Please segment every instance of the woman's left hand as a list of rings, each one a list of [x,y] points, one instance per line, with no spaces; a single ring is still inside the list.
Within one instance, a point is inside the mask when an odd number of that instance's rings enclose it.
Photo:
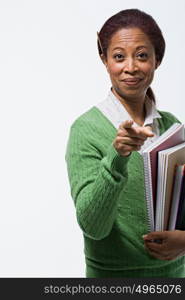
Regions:
[[[185,231],[177,230],[173,230],[175,231],[159,231],[153,232],[143,236],[145,247],[148,252],[154,257],[163,260],[172,260],[180,256],[185,255]]]

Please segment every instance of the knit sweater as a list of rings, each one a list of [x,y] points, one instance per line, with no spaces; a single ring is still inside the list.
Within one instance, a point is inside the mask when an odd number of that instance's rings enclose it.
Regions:
[[[83,232],[84,240],[84,251],[86,263],[86,277],[185,277],[185,272],[184,265],[185,261],[183,256],[172,261],[166,261],[157,259],[151,256],[144,247],[143,235],[148,233],[149,223],[144,188],[144,177],[143,160],[141,154],[134,150],[130,156],[125,157],[120,155],[115,149],[112,143],[116,136],[117,130],[107,118],[102,114],[98,108],[94,107],[82,115],[72,124],[66,152],[66,158],[69,180],[71,188],[71,194],[75,204],[77,220],[79,225]],[[158,111],[163,118],[158,118],[160,130],[160,135],[164,132],[174,123],[179,121],[171,114],[167,112]]]

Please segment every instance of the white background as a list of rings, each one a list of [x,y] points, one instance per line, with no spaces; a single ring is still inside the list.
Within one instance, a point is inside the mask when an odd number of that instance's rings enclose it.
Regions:
[[[156,72],[153,86],[157,99],[158,109],[170,111],[185,123],[185,98],[184,94],[185,80],[184,72],[185,68],[185,0],[172,1],[166,0],[161,1],[103,0],[44,0],[10,1],[0,1],[0,277],[85,277],[85,267],[83,249],[83,237],[76,221],[74,205],[70,193],[64,157],[69,130],[72,123],[77,117],[97,103],[105,98],[110,87],[110,83],[104,67],[99,59],[96,47],[96,33],[110,16],[123,9],[130,8],[139,8],[152,15],[156,20],[163,31],[167,46],[164,62]]]

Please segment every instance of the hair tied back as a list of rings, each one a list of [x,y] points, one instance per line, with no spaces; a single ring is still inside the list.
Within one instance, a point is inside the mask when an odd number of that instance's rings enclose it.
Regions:
[[[98,43],[102,53],[103,55],[103,49],[100,39],[98,31],[97,32]]]

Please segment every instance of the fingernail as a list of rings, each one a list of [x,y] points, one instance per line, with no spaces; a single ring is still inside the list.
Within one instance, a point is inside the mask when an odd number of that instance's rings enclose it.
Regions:
[[[145,238],[148,236],[146,235],[141,236],[144,238]]]

